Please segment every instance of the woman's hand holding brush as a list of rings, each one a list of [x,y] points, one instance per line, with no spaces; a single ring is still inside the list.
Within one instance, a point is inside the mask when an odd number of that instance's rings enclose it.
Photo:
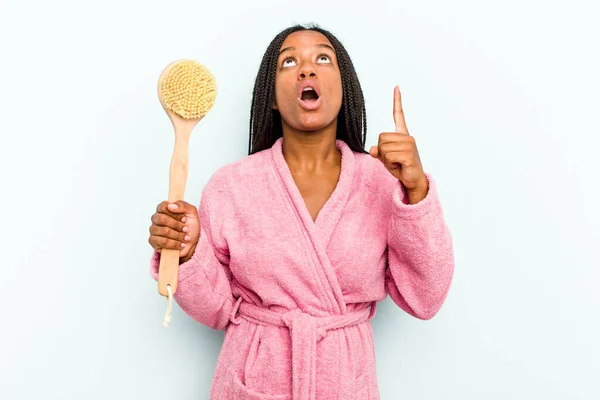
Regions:
[[[182,201],[177,201],[173,203],[163,201],[157,207],[156,211],[151,218],[152,223],[149,229],[150,233],[149,242],[154,249],[159,252],[164,248],[169,249],[180,250],[180,263],[187,261],[191,258],[193,254],[200,235],[200,226],[197,208],[189,203]]]

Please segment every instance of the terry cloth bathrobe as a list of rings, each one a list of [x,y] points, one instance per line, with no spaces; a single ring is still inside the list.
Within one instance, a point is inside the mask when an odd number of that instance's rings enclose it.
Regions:
[[[374,346],[370,321],[375,312],[376,302],[384,300],[388,294],[401,309],[418,319],[429,319],[437,313],[447,296],[454,269],[452,238],[444,219],[434,180],[427,174],[430,186],[427,197],[417,204],[408,205],[404,186],[385,169],[381,162],[367,154],[354,153],[341,139],[336,141],[342,155],[340,179],[335,189],[314,222],[283,158],[281,137],[271,148],[243,158],[218,169],[204,187],[199,209],[201,229],[200,239],[192,258],[180,265],[178,289],[174,297],[180,307],[192,318],[213,329],[225,330],[225,337],[213,378],[210,399],[262,400],[379,399]],[[157,280],[160,253],[154,252],[150,272]]]

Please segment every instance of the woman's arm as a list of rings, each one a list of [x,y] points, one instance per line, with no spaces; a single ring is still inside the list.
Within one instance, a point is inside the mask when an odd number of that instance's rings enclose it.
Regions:
[[[230,314],[235,301],[232,294],[230,282],[231,275],[228,266],[229,260],[228,251],[222,228],[225,215],[222,202],[213,179],[209,181],[203,191],[202,198],[198,213],[201,228],[199,241],[190,259],[181,263],[179,267],[178,284],[174,298],[182,309],[195,320],[211,328],[220,330],[225,328],[229,321]],[[150,274],[157,281],[160,261],[160,253],[155,251],[151,259]]]
[[[386,271],[386,290],[397,305],[410,314],[420,319],[430,319],[439,311],[448,293],[454,270],[454,259],[452,237],[444,218],[435,183],[430,175],[426,174],[429,184],[427,196],[415,204],[409,204],[406,190],[399,181],[394,182],[398,186],[394,189],[391,218],[388,233],[388,267]]]

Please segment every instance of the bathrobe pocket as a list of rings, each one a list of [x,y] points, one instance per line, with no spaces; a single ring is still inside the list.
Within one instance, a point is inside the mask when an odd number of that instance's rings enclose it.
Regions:
[[[228,368],[223,396],[220,400],[291,400],[291,395],[271,395],[257,392],[245,386],[238,376],[234,368]]]
[[[371,375],[369,373],[365,373],[357,378],[356,378],[355,382],[354,399],[357,400],[369,400],[371,399],[370,395],[371,383],[370,379]]]

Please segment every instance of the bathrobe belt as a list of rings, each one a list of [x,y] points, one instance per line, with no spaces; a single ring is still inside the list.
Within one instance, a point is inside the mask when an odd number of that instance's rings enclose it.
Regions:
[[[269,325],[289,328],[291,337],[292,353],[292,400],[314,400],[316,395],[316,351],[317,343],[326,335],[327,331],[356,325],[366,322],[374,315],[375,305],[361,310],[338,315],[332,315],[324,317],[315,317],[296,309],[282,313],[269,310],[246,302],[242,302],[240,296],[232,313],[231,321],[236,324],[240,323],[239,317],[260,325]]]

